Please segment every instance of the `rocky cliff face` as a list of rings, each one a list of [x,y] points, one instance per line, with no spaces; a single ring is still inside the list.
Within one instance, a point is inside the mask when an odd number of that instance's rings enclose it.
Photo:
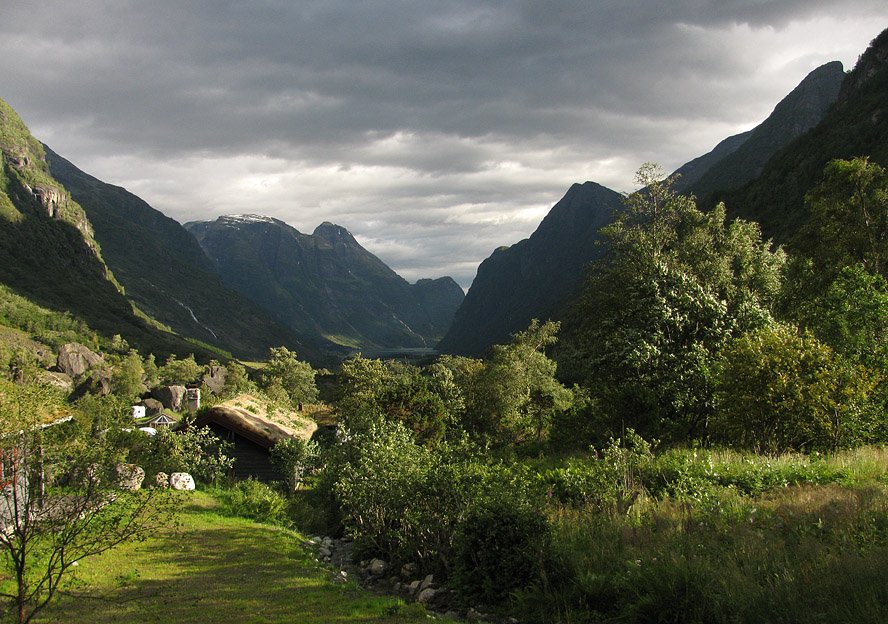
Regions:
[[[424,298],[417,293],[429,293],[426,288],[412,286],[359,244],[347,229],[331,223],[323,223],[309,236],[276,219],[255,215],[223,216],[212,222],[193,222],[185,225],[216,265],[218,272],[226,284],[265,308],[279,321],[304,334],[313,334],[342,345],[357,348],[400,348],[431,347],[445,331],[459,302],[452,296]]]
[[[493,344],[507,342],[510,335],[525,328],[533,318],[545,319],[558,316],[559,304],[569,298],[582,282],[586,266],[601,253],[599,229],[611,222],[616,211],[622,207],[621,195],[593,182],[573,185],[564,197],[551,210],[531,237],[512,246],[499,248],[479,266],[477,275],[463,303],[457,312],[450,330],[438,346],[441,351],[478,356]]]

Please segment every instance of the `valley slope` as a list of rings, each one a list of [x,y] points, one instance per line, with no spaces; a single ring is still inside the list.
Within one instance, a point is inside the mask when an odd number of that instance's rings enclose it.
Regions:
[[[622,206],[622,197],[617,193],[592,182],[574,185],[553,208],[530,238],[511,246],[498,249],[482,263],[463,304],[457,312],[453,325],[439,346],[442,351],[470,355],[481,354],[493,344],[507,341],[514,332],[524,329],[532,318],[559,318],[581,287],[587,265],[603,253],[599,232]],[[707,192],[711,184],[725,184],[732,188],[755,177],[771,156],[817,123],[836,99],[844,74],[841,63],[832,62],[815,69],[777,105],[771,115],[755,129],[725,139],[709,153],[691,161],[675,172],[681,174],[675,187],[682,192]]]
[[[83,208],[92,224],[106,262],[125,289],[126,296],[145,312],[178,332],[231,351],[240,356],[264,357],[270,347],[284,344],[296,349],[303,357],[314,360],[321,359],[326,346],[322,340],[297,335],[240,294],[224,286],[209,259],[194,238],[176,221],[166,216],[126,189],[103,182],[85,173],[44,145],[50,172]]]

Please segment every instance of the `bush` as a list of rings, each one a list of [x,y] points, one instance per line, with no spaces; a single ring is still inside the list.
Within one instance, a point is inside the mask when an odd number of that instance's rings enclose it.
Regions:
[[[863,368],[845,363],[827,346],[808,334],[799,335],[791,326],[776,325],[740,336],[723,349],[718,377],[718,410],[712,424],[712,435],[728,445],[772,453],[794,450],[834,451],[838,448],[859,444],[870,436],[873,425],[867,417],[868,396],[879,380]]]
[[[550,528],[543,512],[527,503],[504,496],[497,499],[486,501],[470,509],[460,526],[456,541],[456,553],[453,580],[464,596],[494,604],[502,603],[511,592],[539,583],[543,579],[551,538]]]
[[[230,489],[223,491],[221,497],[229,512],[234,515],[253,519],[262,522],[272,524],[287,524],[288,499],[268,485],[252,478],[242,481],[238,482]]]
[[[227,454],[232,444],[219,438],[208,428],[187,427],[176,432],[168,428],[159,428],[155,436],[147,436],[139,432],[122,435],[121,443],[129,447],[129,461],[142,466],[148,476],[159,472],[189,472],[196,480],[209,484],[215,484],[227,477],[234,462]]]

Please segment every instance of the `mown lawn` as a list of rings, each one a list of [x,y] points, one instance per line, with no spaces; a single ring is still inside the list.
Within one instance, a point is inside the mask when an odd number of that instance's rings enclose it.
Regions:
[[[299,534],[284,529],[218,514],[219,505],[208,493],[191,493],[179,517],[180,525],[176,531],[164,530],[148,542],[124,545],[101,556],[82,561],[72,582],[67,583],[62,596],[39,616],[38,622],[145,623],[289,623],[397,623],[425,621],[428,617],[413,605],[405,605],[394,598],[375,596],[350,583],[340,584],[332,582],[333,572],[320,567],[303,546]]]

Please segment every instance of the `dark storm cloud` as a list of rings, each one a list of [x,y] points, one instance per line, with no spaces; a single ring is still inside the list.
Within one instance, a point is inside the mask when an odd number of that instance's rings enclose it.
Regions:
[[[0,5],[0,91],[42,139],[90,173],[130,188],[178,220],[213,217],[224,212],[270,213],[308,231],[323,219],[342,223],[407,277],[434,276],[452,269],[466,286],[478,262],[496,246],[526,237],[571,182],[591,178],[627,191],[633,170],[645,160],[659,160],[669,169],[709,149],[717,140],[757,122],[811,69],[842,54],[847,64],[886,23],[885,1],[685,1],[557,2],[398,1],[238,2],[50,1],[36,5],[17,0]]]

